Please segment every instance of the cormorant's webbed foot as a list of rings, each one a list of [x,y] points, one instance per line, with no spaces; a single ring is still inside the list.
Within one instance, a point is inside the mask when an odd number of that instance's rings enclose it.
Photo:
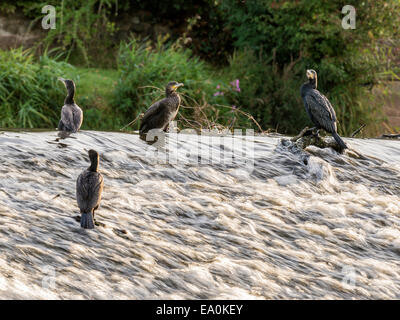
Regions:
[[[318,138],[319,136],[320,129],[318,129],[312,132],[312,133],[315,138]],[[313,129],[315,129],[314,127]]]
[[[63,131],[58,131],[58,136],[59,138],[57,139],[64,139],[68,138],[71,134],[73,132],[67,131],[61,130]]]

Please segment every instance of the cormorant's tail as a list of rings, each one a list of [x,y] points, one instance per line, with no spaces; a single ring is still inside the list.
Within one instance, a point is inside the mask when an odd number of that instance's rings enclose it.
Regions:
[[[346,149],[347,147],[347,146],[343,140],[341,138],[336,132],[333,132],[332,135],[335,140],[342,149]]]
[[[82,212],[81,217],[80,224],[81,222],[81,227],[87,229],[94,229],[94,220],[93,215],[90,211],[89,213],[83,213]]]

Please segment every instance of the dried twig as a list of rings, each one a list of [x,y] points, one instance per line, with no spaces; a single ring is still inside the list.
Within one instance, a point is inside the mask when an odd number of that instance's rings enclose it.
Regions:
[[[309,129],[310,128],[306,127],[296,136],[291,138],[290,140],[292,141],[296,141],[302,137],[304,136],[304,135]]]
[[[156,90],[163,91],[161,88],[153,86],[140,86],[142,87],[138,87],[138,89],[149,88],[158,89]]]
[[[351,138],[353,138],[355,136],[359,133],[365,128],[366,124],[362,124],[360,128],[359,128],[351,134]]]
[[[143,113],[140,113],[135,119],[126,125],[122,128],[119,130],[122,131],[127,127],[134,124],[140,117],[144,115]]]
[[[262,132],[264,132],[259,124],[254,118],[252,115],[239,109],[236,109],[233,111],[238,112],[244,115],[249,119],[253,121],[257,126],[262,134]],[[231,108],[233,107],[229,106],[223,105],[217,104],[217,106],[233,109]]]
[[[396,134],[394,130],[385,122],[382,122],[383,126],[386,126],[384,127],[392,133],[392,134]]]

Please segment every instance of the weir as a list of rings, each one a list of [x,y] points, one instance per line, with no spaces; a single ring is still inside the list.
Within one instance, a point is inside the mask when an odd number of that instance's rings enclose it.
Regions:
[[[151,299],[263,299],[359,298],[378,299],[398,298],[400,290],[400,144],[396,141],[369,139],[345,139],[346,143],[364,157],[356,159],[346,152],[342,155],[329,148],[321,149],[314,146],[301,150],[288,140],[282,145],[280,136],[256,136],[247,141],[244,136],[239,144],[227,140],[235,138],[200,140],[191,135],[179,134],[179,139],[170,139],[162,151],[140,140],[138,135],[112,132],[81,131],[63,140],[56,141],[56,131],[18,132],[2,131],[0,137],[0,294],[3,298],[36,299],[40,298]],[[99,152],[105,187],[100,207],[96,213],[96,219],[105,225],[90,231],[83,230],[74,218],[79,212],[75,198],[75,181],[81,170],[87,166],[87,150],[91,147]],[[196,143],[208,144],[214,160],[202,163],[187,157],[196,148]],[[252,167],[245,161],[224,162],[225,155],[231,147],[251,161]],[[173,152],[175,161],[158,163],[156,158],[163,152]],[[115,232],[121,228],[127,233]]]

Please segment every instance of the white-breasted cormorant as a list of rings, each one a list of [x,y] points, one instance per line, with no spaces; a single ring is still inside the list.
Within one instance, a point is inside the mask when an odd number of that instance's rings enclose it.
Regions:
[[[64,104],[61,111],[61,119],[58,125],[58,130],[73,133],[77,132],[80,128],[83,120],[83,113],[80,107],[76,104],[74,100],[75,90],[75,86],[74,81],[61,78],[57,79],[63,82],[67,90],[67,95],[65,99]]]
[[[94,229],[94,215],[99,206],[104,183],[103,175],[98,171],[99,155],[95,150],[89,150],[88,152],[91,163],[88,169],[84,170],[77,179],[76,186],[76,197],[78,205],[80,209],[81,217],[80,222],[82,227],[86,229]]]
[[[311,69],[312,70],[307,70],[306,74],[308,81],[302,85],[300,90],[301,96],[303,100],[305,108],[309,117],[316,127],[318,135],[319,129],[323,129],[331,134],[335,140],[342,149],[346,149],[347,147],[343,140],[340,137],[337,132],[337,124],[336,115],[334,110],[331,104],[327,98],[321,93],[317,89],[317,75],[316,71]]]
[[[139,131],[141,139],[146,140],[146,135],[150,130],[154,129],[158,129],[166,131],[170,122],[174,119],[178,112],[181,100],[181,99],[176,90],[184,84],[173,81],[168,83],[166,87],[166,96],[165,98],[154,103],[145,113],[141,121],[140,129]]]

